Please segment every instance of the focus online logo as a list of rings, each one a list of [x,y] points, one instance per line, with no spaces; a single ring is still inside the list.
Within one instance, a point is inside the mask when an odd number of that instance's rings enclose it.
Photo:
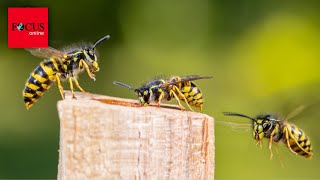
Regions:
[[[44,48],[48,47],[48,8],[8,8],[8,48]]]
[[[18,30],[19,31],[25,30],[28,31],[29,35],[44,35],[44,32],[43,32],[45,28],[44,27],[44,23],[25,23],[27,24],[19,23],[12,23],[12,31]]]

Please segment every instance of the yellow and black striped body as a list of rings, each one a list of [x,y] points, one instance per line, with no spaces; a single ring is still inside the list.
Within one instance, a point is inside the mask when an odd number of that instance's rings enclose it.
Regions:
[[[285,120],[280,119],[275,115],[270,114],[260,115],[255,118],[250,117],[244,114],[236,113],[225,112],[224,115],[233,116],[238,116],[247,118],[252,120],[253,137],[258,141],[260,141],[264,138],[269,138],[269,149],[271,149],[272,142],[283,142],[289,149],[293,153],[309,158],[313,155],[312,148],[310,140],[306,135],[303,130],[300,129],[295,125],[289,123]]]
[[[312,148],[310,141],[303,131],[296,126],[292,124],[290,124],[285,121],[279,119],[276,115],[267,114],[265,115],[261,115],[256,118],[253,122],[253,135],[256,140],[260,140],[263,138],[267,138],[275,142],[279,142],[280,140],[287,145],[288,148],[294,153],[308,158],[313,155]]]
[[[76,77],[80,71],[84,68],[81,62],[82,58],[81,59],[82,54],[80,50],[66,55],[62,58],[51,58],[41,63],[31,74],[29,78],[26,83],[23,93],[24,99],[25,104],[28,110],[43,94],[47,90],[48,90],[57,79],[57,74],[61,80],[66,79],[70,77]]]
[[[24,101],[27,108],[28,109],[42,96],[44,92],[50,88],[55,81],[57,81],[59,90],[62,97],[64,100],[64,93],[63,88],[60,81],[68,78],[69,80],[71,93],[73,98],[75,98],[74,94],[73,81],[80,91],[85,92],[80,86],[77,80],[77,76],[85,68],[90,78],[95,79],[94,73],[99,71],[99,67],[97,62],[96,47],[98,44],[111,37],[108,35],[98,40],[95,44],[79,44],[74,48],[61,51],[51,47],[45,48],[39,48],[25,49],[33,55],[39,57],[46,58],[31,74],[26,83],[23,92]]]
[[[27,81],[23,92],[24,100],[26,107],[29,108],[42,96],[45,91],[49,89],[56,80],[56,74],[61,68],[61,67],[60,63],[56,63],[61,61],[60,60],[58,61],[52,58],[48,61],[45,61],[40,64],[31,74]]]
[[[193,81],[201,79],[209,79],[213,77],[205,76],[191,75],[189,76],[182,76],[174,77],[167,79],[159,79],[153,80],[145,84],[139,88],[133,88],[130,86],[120,82],[114,82],[114,84],[127,88],[137,93],[139,100],[142,105],[146,106],[152,101],[157,102],[160,107],[160,102],[164,100],[169,101],[173,98],[177,101],[181,110],[186,109],[181,105],[180,100],[184,101],[187,105],[191,111],[193,111],[190,105],[194,106],[201,110],[202,110],[204,100],[203,99],[202,94],[200,90]]]
[[[293,151],[299,155],[301,155],[305,157],[310,158],[313,154],[312,148],[310,140],[306,135],[303,130],[300,129],[296,126],[292,124],[285,124],[284,128],[283,129],[284,136],[283,137],[283,142]],[[287,137],[286,135],[287,133]]]
[[[183,96],[178,92],[176,92],[181,100],[184,100],[184,96],[185,97],[189,105],[195,106],[196,107],[201,110],[202,110],[204,100],[200,89],[199,89],[193,81],[185,81],[187,82],[182,82],[177,84],[177,86],[180,91],[183,95]],[[180,80],[180,78],[178,78],[177,82],[181,81]],[[172,99],[172,94],[171,97]]]
[[[185,81],[181,82],[181,78],[179,77],[175,77],[168,80],[161,79],[155,80],[152,81],[140,88],[139,87],[139,91],[143,92],[142,96],[140,98],[140,102],[141,100],[142,104],[146,105],[151,101],[153,101],[157,102],[162,100],[166,100],[169,101],[174,98],[174,94],[170,92],[173,90],[180,100],[184,101],[185,98],[188,104],[196,107],[201,110],[202,110],[204,100],[201,92],[194,82],[190,81]],[[170,83],[173,82],[175,84],[166,86],[165,87],[166,83]],[[163,93],[163,97],[161,97],[162,92]],[[148,103],[144,103],[144,102],[148,102]]]

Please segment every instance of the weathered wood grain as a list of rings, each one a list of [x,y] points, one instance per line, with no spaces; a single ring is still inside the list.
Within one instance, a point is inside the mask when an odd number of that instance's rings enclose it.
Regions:
[[[58,179],[62,180],[67,179],[177,179],[214,179],[214,122],[213,118],[201,113],[182,111],[176,106],[166,105],[159,108],[154,106],[142,107],[139,105],[138,101],[91,94],[87,93],[76,93],[77,100],[71,98],[69,91],[66,95],[66,99],[58,102],[58,109],[60,120],[60,143],[58,175]]]

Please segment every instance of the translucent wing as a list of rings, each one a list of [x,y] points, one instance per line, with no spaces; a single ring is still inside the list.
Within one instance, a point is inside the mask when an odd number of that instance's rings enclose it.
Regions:
[[[236,132],[249,132],[247,131],[251,130],[251,126],[253,126],[249,123],[238,123],[234,122],[220,121],[216,121],[217,124],[231,128],[231,130],[232,130]]]
[[[66,54],[63,52],[58,50],[51,47],[47,47],[49,48],[30,48],[25,50],[29,51],[32,55],[43,58],[56,57],[62,57]]]
[[[298,115],[306,109],[306,106],[305,105],[301,105],[299,106],[288,114],[287,115],[284,119],[284,121],[288,121],[289,119],[293,118]]]
[[[169,80],[167,80],[169,81],[162,86],[165,87],[169,85],[176,85],[180,83],[191,81],[202,79],[209,79],[213,77],[209,76],[203,76],[195,75],[192,75],[188,76],[184,76],[173,78],[172,78]]]

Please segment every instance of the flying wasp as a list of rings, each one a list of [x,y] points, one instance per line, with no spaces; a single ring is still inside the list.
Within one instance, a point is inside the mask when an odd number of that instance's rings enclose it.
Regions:
[[[99,71],[99,67],[97,62],[96,47],[98,44],[107,39],[109,39],[110,35],[108,35],[98,40],[95,44],[84,44],[77,46],[79,47],[63,51],[64,50],[58,50],[51,47],[43,48],[25,49],[33,55],[42,58],[46,58],[31,74],[26,83],[23,92],[24,101],[27,109],[28,109],[43,95],[45,91],[49,89],[55,81],[57,81],[59,90],[63,100],[65,96],[61,83],[61,80],[69,79],[70,87],[72,93],[72,97],[75,98],[73,85],[73,81],[80,91],[85,92],[80,86],[77,80],[77,76],[82,70],[86,70],[90,78],[95,79],[95,72]]]
[[[264,138],[269,138],[269,149],[271,153],[270,158],[272,158],[272,143],[281,141],[287,146],[292,153],[303,156],[307,158],[311,158],[313,154],[312,147],[309,139],[304,132],[304,131],[297,127],[296,125],[288,123],[287,120],[290,118],[286,118],[282,121],[277,115],[269,114],[260,115],[255,118],[250,117],[246,115],[238,113],[224,112],[224,115],[231,116],[237,116],[247,118],[252,121],[251,125],[253,130],[253,138],[259,142]]]
[[[185,108],[181,105],[180,100],[184,101],[192,112],[193,110],[190,105],[194,106],[199,109],[202,110],[204,100],[202,94],[200,90],[193,81],[201,79],[207,79],[212,78],[212,77],[205,76],[191,75],[189,76],[183,76],[179,77],[179,76],[172,77],[168,79],[159,79],[153,80],[143,85],[139,88],[135,89],[128,85],[124,84],[120,82],[114,82],[115,86],[116,85],[122,86],[129,89],[133,91],[138,95],[140,103],[145,106],[149,105],[151,101],[156,102],[159,108],[162,100],[170,101],[174,97],[178,103],[181,110],[185,110]]]

